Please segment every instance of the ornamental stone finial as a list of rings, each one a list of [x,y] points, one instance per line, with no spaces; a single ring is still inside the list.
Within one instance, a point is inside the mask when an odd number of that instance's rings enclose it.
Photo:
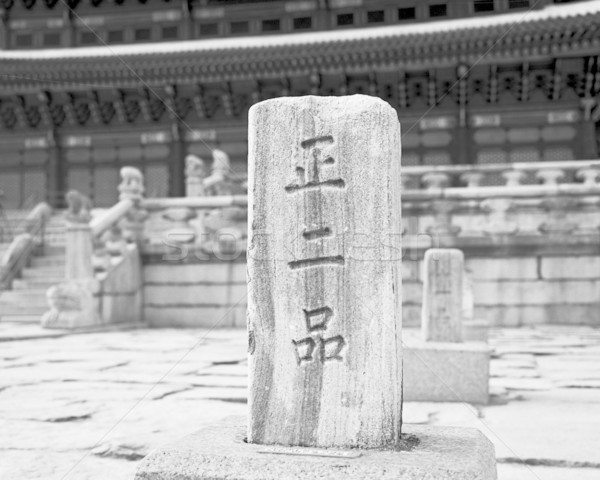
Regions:
[[[509,170],[502,172],[502,176],[506,181],[505,186],[510,187],[520,186],[524,180],[526,176],[525,172],[521,170]]]
[[[576,178],[582,180],[584,185],[588,185],[592,186],[597,185],[600,179],[600,169],[591,167],[587,167],[576,170]]]
[[[71,190],[66,193],[65,198],[68,207],[67,216],[67,220],[73,223],[88,223],[91,219],[92,202],[89,198],[76,190]]]

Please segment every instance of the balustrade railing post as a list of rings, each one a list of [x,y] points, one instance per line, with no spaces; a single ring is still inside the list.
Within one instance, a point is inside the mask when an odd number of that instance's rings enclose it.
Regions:
[[[480,205],[480,209],[488,213],[488,219],[487,224],[483,226],[483,231],[486,235],[493,236],[508,236],[515,235],[519,229],[517,223],[510,220],[509,214],[515,210],[515,202],[509,198],[494,198],[482,201]]]
[[[559,184],[561,180],[565,179],[565,174],[564,170],[556,168],[546,169],[536,172],[536,177],[541,181],[543,185],[550,186],[555,186]]]
[[[507,170],[500,175],[506,180],[505,187],[513,187],[522,185],[523,182],[526,176],[525,172],[518,170]]]
[[[600,176],[600,169],[591,167],[587,167],[576,170],[575,178],[582,180],[584,185],[594,186],[599,184]]]
[[[446,173],[438,172],[431,172],[423,175],[421,179],[427,190],[430,190],[446,188],[450,185],[450,175]]]
[[[98,311],[95,295],[98,291],[99,286],[94,277],[93,252],[93,233],[90,224],[91,217],[90,212],[92,207],[90,199],[76,191],[72,190],[67,193],[65,197],[68,205],[66,237],[66,259],[65,278],[64,282],[50,288],[47,292],[49,310],[42,316],[41,325],[47,328],[77,328],[100,324],[101,320]]]
[[[477,187],[481,186],[481,184],[485,176],[482,172],[473,171],[469,171],[460,175],[460,180],[465,183],[467,188],[473,187]]]
[[[127,213],[122,221],[121,225],[125,237],[129,240],[136,243],[140,243],[143,239],[144,223],[148,215],[147,211],[141,206],[145,190],[144,183],[144,178],[142,172],[136,168],[132,167],[123,167],[120,172],[122,181],[118,187],[119,193],[119,200],[129,200],[133,202],[133,207]]]
[[[93,235],[89,223],[91,219],[91,201],[87,197],[76,191],[72,190],[66,194],[66,199],[68,206],[66,233],[66,263],[65,278],[68,280],[81,280],[93,278],[94,274],[92,257],[93,253]]]

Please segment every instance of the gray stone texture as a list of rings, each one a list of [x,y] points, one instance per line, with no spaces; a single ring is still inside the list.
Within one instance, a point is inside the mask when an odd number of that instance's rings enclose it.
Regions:
[[[306,97],[269,100],[252,106],[249,117],[249,203],[248,302],[250,397],[249,439],[252,443],[328,447],[378,447],[392,445],[398,440],[401,422],[402,377],[401,360],[401,240],[400,127],[396,112],[388,103],[373,97],[359,95],[347,97]]]
[[[423,342],[418,340],[412,341],[406,340],[404,351],[404,401],[454,402],[464,402],[480,404],[488,404],[489,365],[490,349],[485,343],[470,342],[466,343]]]
[[[133,480],[139,460],[95,454],[99,438],[122,419],[101,444],[124,446],[144,445],[138,452],[148,452],[174,442],[230,415],[244,416],[247,410],[247,334],[242,330],[140,329],[116,332],[88,333],[43,329],[38,325],[0,321],[0,478],[10,480],[60,480],[72,466],[79,464],[68,478],[79,480]],[[491,361],[490,405],[474,406],[457,403],[403,402],[403,419],[405,423],[479,428],[495,444],[499,478],[503,480],[597,480],[600,461],[600,368],[600,330],[588,327],[562,326],[539,326],[532,328],[490,330],[490,344],[496,352]],[[93,450],[81,463],[82,456]]]
[[[457,249],[436,249],[426,250],[424,261],[424,276],[422,318],[422,329],[424,341],[443,342],[462,342],[464,262],[463,253]]]
[[[435,427],[419,425],[405,425],[402,441],[397,451],[383,450],[360,450],[360,457],[348,458],[260,453],[266,450],[264,446],[245,443],[244,418],[230,417],[219,424],[205,429],[167,447],[153,451],[143,460],[138,469],[135,480],[291,480],[319,478],[330,480],[364,480],[368,479],[387,480],[492,480],[497,478],[495,457],[493,444],[478,430],[448,427]]]

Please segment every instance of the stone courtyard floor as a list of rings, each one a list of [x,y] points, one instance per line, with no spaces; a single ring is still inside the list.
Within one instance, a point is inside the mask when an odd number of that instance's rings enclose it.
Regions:
[[[112,479],[131,480],[139,460],[153,448],[175,440],[229,415],[244,415],[246,411],[246,335],[242,330],[134,330],[36,338],[35,330],[2,324],[0,328],[0,401],[0,480]],[[404,422],[467,426],[481,429],[496,445],[500,480],[600,480],[600,330],[580,327],[540,327],[536,328],[492,330],[490,343],[495,352],[491,364],[492,403],[486,406],[460,404],[405,403]]]

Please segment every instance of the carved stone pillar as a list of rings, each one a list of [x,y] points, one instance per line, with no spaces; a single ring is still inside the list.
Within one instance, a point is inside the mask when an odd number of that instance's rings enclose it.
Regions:
[[[75,190],[71,190],[64,196],[68,205],[67,217],[66,240],[66,263],[65,278],[68,280],[88,279],[93,278],[93,267],[92,263],[93,247],[93,237],[90,225],[92,204],[89,198]]]
[[[143,174],[138,169],[131,167],[123,167],[120,172],[122,180],[118,188],[120,201],[126,199],[130,200],[134,203],[134,207],[129,211],[121,222],[121,227],[126,238],[133,242],[140,243],[143,237],[144,222],[148,214],[140,205],[145,190]]]
[[[93,278],[94,274],[92,259],[93,253],[93,239],[91,229],[88,223],[78,223],[70,222],[67,224],[66,237],[66,265],[65,276],[67,280],[88,279]]]
[[[200,197],[206,195],[206,190],[204,186],[204,180],[207,178],[208,174],[207,168],[204,161],[199,157],[191,154],[186,157],[186,168],[185,172],[186,180],[186,197]]]
[[[90,218],[91,203],[88,198],[75,191],[69,191],[66,196],[68,206],[66,240],[66,258],[65,281],[47,290],[47,298],[49,309],[42,317],[41,325],[46,328],[80,328],[102,323],[98,310],[95,296],[99,290],[99,284],[94,277],[93,252],[93,235],[89,224]]]

